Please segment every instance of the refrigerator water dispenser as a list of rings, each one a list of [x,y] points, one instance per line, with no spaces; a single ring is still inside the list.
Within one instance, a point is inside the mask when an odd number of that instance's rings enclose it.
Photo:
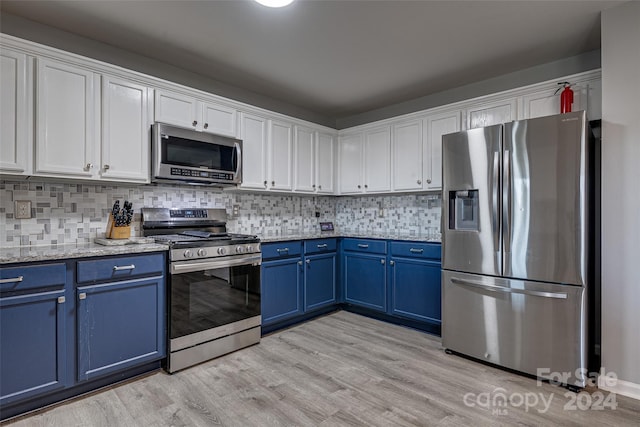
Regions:
[[[449,192],[449,229],[453,230],[472,231],[479,231],[479,205],[478,190],[459,190]]]

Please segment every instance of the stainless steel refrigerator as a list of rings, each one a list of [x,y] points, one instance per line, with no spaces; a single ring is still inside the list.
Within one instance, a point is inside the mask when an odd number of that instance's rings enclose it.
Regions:
[[[597,153],[585,112],[572,113],[518,121],[460,132],[443,136],[443,211],[442,340],[445,348],[471,357],[536,376],[555,380],[564,374],[567,386],[585,387],[587,369],[593,369],[597,351],[595,334],[597,310],[596,293],[599,256],[596,251],[597,195]]]

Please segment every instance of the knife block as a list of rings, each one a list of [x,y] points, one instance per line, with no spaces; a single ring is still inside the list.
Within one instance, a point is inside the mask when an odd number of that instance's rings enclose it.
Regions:
[[[106,238],[115,239],[126,239],[130,238],[131,234],[131,226],[122,226],[116,227],[114,219],[111,213],[108,220],[107,227],[105,235]]]

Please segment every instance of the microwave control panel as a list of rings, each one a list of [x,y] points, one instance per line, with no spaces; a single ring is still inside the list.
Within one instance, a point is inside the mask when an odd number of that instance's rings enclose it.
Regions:
[[[233,181],[234,177],[233,173],[218,172],[204,171],[188,169],[178,168],[171,168],[170,172],[172,176],[190,177],[197,178],[208,178],[213,179]]]

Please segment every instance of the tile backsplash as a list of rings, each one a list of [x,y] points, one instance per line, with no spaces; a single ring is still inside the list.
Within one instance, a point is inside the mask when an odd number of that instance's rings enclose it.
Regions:
[[[426,237],[440,237],[440,195],[400,195],[348,197],[281,195],[225,192],[219,189],[164,185],[114,185],[0,180],[0,243],[4,247],[87,242],[97,237],[104,237],[109,212],[115,200],[130,200],[136,212],[132,225],[132,236],[141,236],[140,207],[188,207],[223,208],[227,210],[229,232],[261,234],[268,236],[307,233],[319,230],[319,221],[332,221],[338,231],[361,233],[378,232]],[[31,200],[32,219],[14,219],[14,200]]]

